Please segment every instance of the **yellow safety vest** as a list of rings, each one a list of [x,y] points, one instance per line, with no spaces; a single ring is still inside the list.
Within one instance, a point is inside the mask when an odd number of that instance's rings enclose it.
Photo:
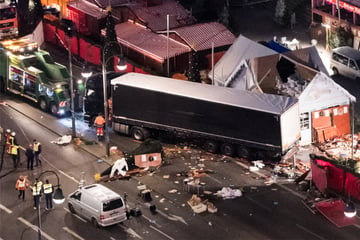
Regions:
[[[53,184],[44,184],[43,186],[44,192],[45,194],[52,193],[53,190],[52,185]]]
[[[40,142],[36,142],[35,144],[34,142],[33,149],[36,153],[37,152],[39,151]]]
[[[18,154],[18,150],[19,146],[14,145],[12,146],[11,147],[11,154],[13,155],[17,155]]]
[[[34,185],[32,188],[33,196],[37,196],[40,195],[41,190],[41,186]]]

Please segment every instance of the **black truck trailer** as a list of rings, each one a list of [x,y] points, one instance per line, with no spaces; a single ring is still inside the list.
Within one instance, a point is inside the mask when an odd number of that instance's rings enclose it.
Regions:
[[[256,158],[271,156],[281,156],[298,142],[300,135],[299,110],[298,99],[289,97],[252,92],[162,77],[135,73],[129,73],[111,80],[113,108],[112,127],[114,131],[129,135],[138,140],[143,140],[147,138],[155,131],[163,131],[185,133],[189,137],[203,140],[205,150],[214,153],[218,151],[225,155],[236,155],[246,158],[252,155],[251,153],[257,153]]]

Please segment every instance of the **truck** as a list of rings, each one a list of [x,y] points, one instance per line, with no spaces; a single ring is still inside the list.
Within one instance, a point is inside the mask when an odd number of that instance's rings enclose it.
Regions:
[[[0,40],[3,40],[9,38],[14,38],[18,36],[18,16],[17,12],[16,1],[12,0],[0,0]]]
[[[91,76],[87,79],[85,83],[84,104],[84,122],[88,123],[89,127],[93,124],[96,117],[99,113],[104,115],[104,105],[103,98],[104,100],[103,89],[103,73],[96,73]],[[110,71],[106,73],[107,85],[108,96],[111,97],[110,84],[111,79],[122,75],[124,73],[118,72]]]
[[[112,127],[113,131],[128,135],[135,139],[140,141],[152,136],[159,131],[178,133],[187,137],[199,139],[205,150],[211,153],[220,152],[225,155],[234,156],[250,159],[268,159],[276,162],[298,143],[300,137],[299,104],[297,98],[269,94],[259,93],[192,82],[136,73],[128,73],[111,80],[113,106]]]
[[[50,54],[46,51],[39,49],[37,43],[26,39],[16,39],[10,40],[0,41],[0,92],[10,92],[28,99],[38,104],[39,108],[44,111],[49,112],[56,116],[62,116],[69,112],[70,108],[70,92],[69,88],[70,76],[66,67],[58,63],[54,62]]]

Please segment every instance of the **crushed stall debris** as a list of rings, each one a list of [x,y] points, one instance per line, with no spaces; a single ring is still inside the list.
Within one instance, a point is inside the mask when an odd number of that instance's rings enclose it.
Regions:
[[[242,193],[240,189],[233,189],[229,187],[224,187],[216,193],[215,194],[216,196],[221,197],[224,199],[233,199],[237,197],[241,197],[242,195]]]

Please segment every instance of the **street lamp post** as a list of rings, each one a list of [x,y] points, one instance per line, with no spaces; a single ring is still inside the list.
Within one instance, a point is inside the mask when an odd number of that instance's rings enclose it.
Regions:
[[[105,44],[103,48],[102,57],[102,62],[103,92],[104,111],[105,127],[105,135],[106,153],[106,157],[110,157],[110,145],[108,128],[109,123],[108,112],[108,92],[107,90],[108,86],[106,72],[106,65],[108,61],[112,58],[116,56],[117,55],[114,55],[105,60],[105,52],[110,43],[117,43],[120,48],[121,52],[120,55],[120,59],[117,65],[117,68],[122,71],[124,71],[127,67],[123,59],[123,54],[121,45],[117,42],[113,41],[110,41]]]
[[[57,185],[54,186],[57,187],[57,188],[54,193],[53,202],[56,204],[62,204],[65,200],[62,190],[60,187],[60,183],[58,175],[57,176],[56,172],[49,170],[48,170],[41,173],[40,174],[37,179],[38,180],[45,174],[47,173],[51,173],[55,175],[57,179]],[[37,207],[38,226],[38,239],[41,240],[42,236],[41,231],[41,223],[40,204],[40,196],[38,196]],[[37,192],[38,193],[41,191],[38,191],[38,181],[36,181],[35,184]]]

